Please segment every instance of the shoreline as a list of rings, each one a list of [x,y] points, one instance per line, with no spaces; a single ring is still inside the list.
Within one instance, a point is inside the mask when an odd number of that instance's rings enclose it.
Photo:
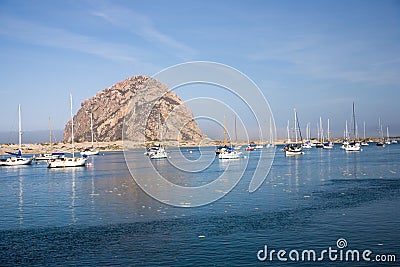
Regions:
[[[70,143],[59,142],[52,145],[52,149],[49,143],[35,143],[31,144],[27,143],[21,145],[23,154],[35,154],[57,152],[72,153],[72,148]],[[218,140],[205,139],[199,143],[193,142],[186,142],[168,141],[162,143],[167,147],[175,148],[180,147],[194,147],[217,146],[224,143],[222,141]],[[124,145],[122,139],[117,141],[105,142],[96,142],[94,146],[97,149],[101,151],[124,151]],[[5,152],[18,152],[18,144],[0,144],[0,156],[9,155]],[[74,149],[76,153],[88,147],[91,147],[91,142],[76,142]],[[126,143],[125,146],[129,148],[146,148],[145,144],[136,142],[137,143]],[[287,140],[275,140],[275,145],[282,145],[287,144]],[[237,144],[243,147],[248,145],[249,141],[238,141]],[[374,142],[378,141],[378,138],[368,138],[367,142]],[[265,145],[267,142],[251,141],[249,142],[257,144],[261,143]],[[335,139],[333,143],[341,143],[342,139]],[[312,142],[316,142],[316,140],[312,138]]]

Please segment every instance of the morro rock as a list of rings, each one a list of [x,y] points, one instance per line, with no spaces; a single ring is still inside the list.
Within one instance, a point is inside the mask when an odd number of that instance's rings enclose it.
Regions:
[[[93,123],[94,137],[96,141],[114,141],[124,139],[138,143],[158,140],[184,142],[193,142],[198,143],[207,137],[201,131],[193,117],[192,113],[178,96],[172,91],[168,89],[166,85],[154,79],[147,76],[133,76],[99,92],[93,97],[84,101],[74,118],[74,139],[79,142],[91,140],[90,121],[90,113],[93,113]],[[64,141],[71,142],[71,120],[66,125],[64,131]]]

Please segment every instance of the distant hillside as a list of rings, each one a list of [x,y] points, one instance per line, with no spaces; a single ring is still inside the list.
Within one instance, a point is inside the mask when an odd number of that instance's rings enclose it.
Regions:
[[[129,140],[138,141],[144,140],[148,141],[155,140],[160,136],[159,129],[159,121],[164,125],[167,134],[163,135],[163,140],[173,140],[198,142],[206,137],[201,131],[193,117],[192,113],[178,96],[174,92],[169,90],[166,85],[150,77],[140,75],[131,77],[99,92],[93,97],[84,101],[74,118],[74,139],[77,141],[90,141],[91,137],[90,126],[90,113],[93,113],[93,120],[94,138],[98,141],[112,141],[121,140],[124,120],[124,117],[127,112],[131,123],[126,133],[129,137]],[[71,121],[66,124],[64,131],[64,140],[69,143],[71,139]],[[152,110],[146,116],[146,110]]]
[[[23,144],[24,143],[48,143],[49,141],[49,131],[47,130],[41,130],[39,131],[24,131],[22,137]],[[18,132],[16,131],[14,132],[0,132],[0,142],[1,144],[18,143]],[[63,140],[63,130],[54,130],[52,131],[53,137],[53,142],[59,142]]]

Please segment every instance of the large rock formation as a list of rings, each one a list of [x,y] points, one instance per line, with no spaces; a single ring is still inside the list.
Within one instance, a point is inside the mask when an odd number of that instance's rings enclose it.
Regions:
[[[99,92],[93,97],[84,101],[74,118],[74,139],[79,142],[91,140],[90,121],[90,113],[93,113],[93,124],[94,136],[97,141],[115,141],[124,138],[134,142],[153,141],[162,139],[167,141],[190,142],[199,142],[206,137],[201,131],[195,121],[191,112],[177,95],[168,89],[167,86],[150,77],[144,76],[134,76],[127,79]],[[71,142],[71,121],[66,124],[64,131],[64,141]]]

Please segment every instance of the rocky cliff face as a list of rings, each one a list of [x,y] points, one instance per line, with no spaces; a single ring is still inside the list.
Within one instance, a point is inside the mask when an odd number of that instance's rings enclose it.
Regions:
[[[183,141],[200,142],[205,137],[194,120],[191,112],[177,95],[171,91],[163,84],[150,77],[144,76],[134,76],[127,79],[99,92],[93,97],[84,101],[74,118],[74,139],[79,142],[91,140],[90,121],[90,113],[93,113],[93,127],[95,140],[100,141],[115,141],[123,138],[135,142],[142,142],[153,141],[162,139],[168,141]],[[71,120],[66,125],[64,131],[64,141],[71,142]]]

